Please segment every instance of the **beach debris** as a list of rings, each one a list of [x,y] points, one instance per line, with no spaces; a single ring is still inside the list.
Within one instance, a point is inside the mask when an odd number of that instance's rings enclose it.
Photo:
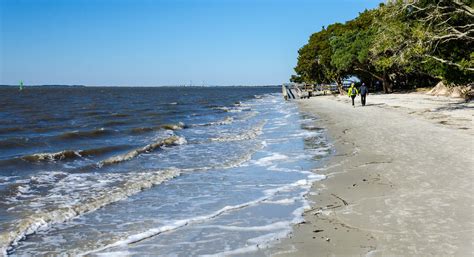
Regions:
[[[325,230],[319,229],[317,229],[312,232],[316,233],[322,232]]]
[[[333,196],[337,198],[342,201],[344,205],[348,205],[348,204],[345,200],[338,196],[334,194],[330,194]]]
[[[328,242],[332,239],[329,238],[324,239]]]

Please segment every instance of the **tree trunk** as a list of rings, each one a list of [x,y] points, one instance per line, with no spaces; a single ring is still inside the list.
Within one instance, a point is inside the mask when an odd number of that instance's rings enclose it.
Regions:
[[[340,95],[345,95],[345,90],[343,88],[342,80],[339,78],[337,78],[336,81],[338,90],[339,90]]]
[[[393,86],[388,75],[389,74],[384,74],[382,82],[384,93],[391,93],[392,91],[392,86]]]

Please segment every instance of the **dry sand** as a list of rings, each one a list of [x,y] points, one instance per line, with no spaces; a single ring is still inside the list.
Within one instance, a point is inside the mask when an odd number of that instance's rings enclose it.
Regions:
[[[283,240],[270,249],[272,256],[474,256],[474,156],[473,123],[474,105],[457,99],[428,96],[420,94],[392,94],[388,95],[368,95],[366,107],[360,106],[360,100],[354,109],[350,104],[348,97],[322,96],[299,101],[301,111],[318,115],[317,125],[325,127],[336,152],[323,168],[314,172],[327,175],[327,179],[314,184],[309,199],[313,207],[304,214],[305,222],[296,226],[289,238]]]

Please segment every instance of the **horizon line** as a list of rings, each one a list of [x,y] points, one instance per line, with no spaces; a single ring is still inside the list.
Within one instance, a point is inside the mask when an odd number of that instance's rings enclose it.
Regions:
[[[70,84],[33,84],[27,85],[23,84],[22,87],[135,87],[139,88],[162,87],[197,87],[201,88],[210,87],[262,87],[281,86],[283,83],[279,84],[272,84],[250,85],[237,85],[239,84],[233,85],[92,85]],[[5,84],[0,84],[0,87],[19,87],[19,85]]]

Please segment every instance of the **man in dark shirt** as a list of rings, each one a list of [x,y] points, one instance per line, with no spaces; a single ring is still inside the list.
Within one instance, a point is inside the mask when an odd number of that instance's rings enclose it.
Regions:
[[[368,89],[365,85],[365,83],[362,83],[362,87],[361,85],[359,92],[360,90],[361,100],[362,106],[365,106],[366,102],[366,95],[368,95]]]

